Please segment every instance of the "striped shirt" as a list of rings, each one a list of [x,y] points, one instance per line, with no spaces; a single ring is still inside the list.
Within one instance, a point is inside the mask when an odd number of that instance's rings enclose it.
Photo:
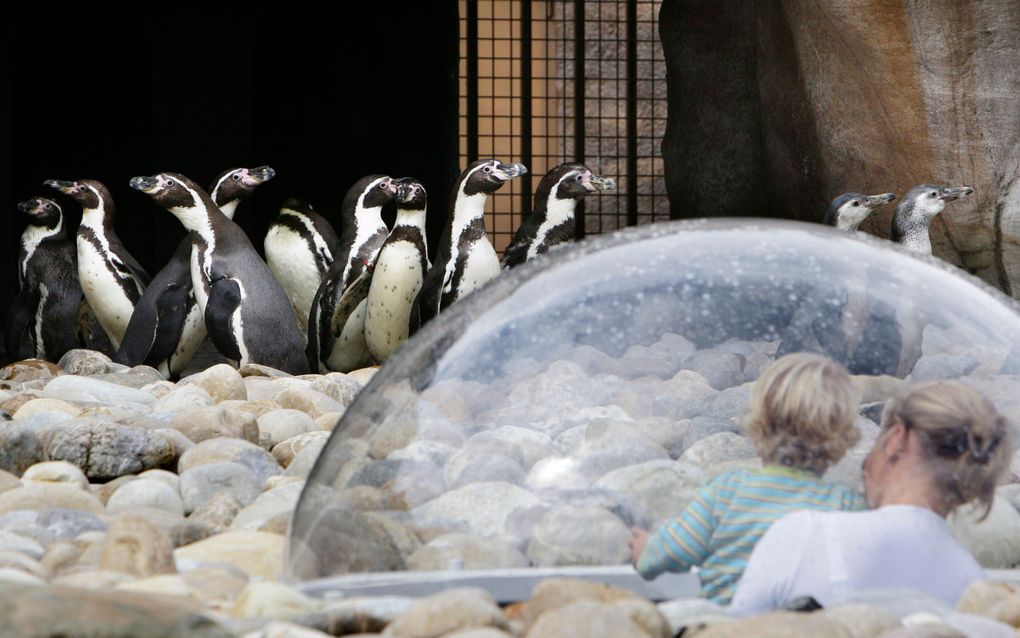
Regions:
[[[721,605],[728,604],[755,545],[773,522],[790,512],[801,510],[857,510],[866,508],[864,498],[847,486],[826,482],[812,473],[774,465],[759,469],[744,469],[720,474],[699,490],[694,499],[679,516],[670,520],[648,537],[647,543],[635,566],[643,578],[650,579],[665,571],[687,572],[693,565],[701,566],[699,573],[702,595]]]

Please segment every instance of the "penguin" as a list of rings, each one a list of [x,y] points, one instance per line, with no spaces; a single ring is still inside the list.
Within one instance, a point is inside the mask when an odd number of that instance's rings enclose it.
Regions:
[[[410,335],[448,306],[498,275],[500,271],[500,261],[486,235],[484,225],[484,207],[488,195],[495,192],[507,182],[528,172],[523,164],[505,164],[495,159],[483,159],[473,163],[464,170],[455,185],[447,224],[440,241],[438,256],[426,275],[422,288],[414,302],[409,323]]]
[[[923,254],[932,254],[929,226],[931,222],[943,209],[948,202],[973,193],[973,188],[967,186],[955,187],[946,187],[929,184],[922,184],[912,188],[897,207],[892,220],[891,240],[912,251]]]
[[[321,372],[336,371],[347,372],[373,363],[364,340],[364,307],[357,298],[363,294],[367,297],[367,276],[387,235],[387,227],[381,216],[382,207],[394,199],[398,186],[390,176],[370,175],[359,180],[347,191],[341,206],[342,233],[334,252],[334,261],[322,279],[309,310],[306,353],[310,367]],[[355,290],[348,293],[348,289],[359,278],[363,279]],[[340,300],[346,293],[348,297],[341,305]]]
[[[208,195],[189,179],[177,173],[160,173],[152,176],[138,176],[130,180],[131,187],[149,195],[183,223],[192,241],[191,266],[193,289],[211,340],[219,352],[240,366],[250,363],[265,365],[294,375],[308,373],[308,368],[302,350],[302,339],[286,295],[241,228],[219,210]]]
[[[27,329],[33,348],[34,357],[56,362],[69,350],[80,347],[76,331],[83,294],[77,279],[76,249],[64,229],[62,210],[58,203],[46,197],[35,197],[17,204],[18,209],[31,219],[21,237],[18,260],[19,292],[8,312],[5,335],[5,345],[8,357],[19,359],[21,342]]]
[[[302,332],[307,333],[308,316],[318,287],[333,262],[333,251],[339,241],[334,230],[327,220],[316,212],[310,204],[296,198],[288,198],[283,204],[279,214],[270,226],[264,240],[265,257],[269,267],[285,290],[292,305]]]
[[[823,218],[823,224],[836,227],[841,230],[850,231],[857,231],[860,225],[875,209],[895,200],[895,193],[886,193],[878,195],[865,195],[858,193],[845,193],[833,199]]]
[[[411,307],[429,268],[426,241],[426,222],[427,194],[423,184],[412,178],[399,179],[396,197],[397,213],[395,224],[380,251],[375,263],[367,296],[365,319],[365,338],[368,349],[375,361],[382,363],[407,339]]]
[[[614,180],[596,175],[581,163],[565,163],[552,168],[540,181],[535,194],[535,205],[532,213],[517,230],[505,251],[501,264],[503,269],[513,268],[544,253],[557,244],[570,241],[574,238],[575,229],[574,216],[577,203],[590,193],[615,189]]]
[[[193,292],[191,268],[192,240],[185,236],[167,263],[153,279],[137,303],[119,349],[114,357],[115,362],[133,366],[144,363],[158,369],[164,377],[176,380],[185,369],[207,333],[200,308]],[[210,190],[214,202],[228,219],[232,219],[238,203],[250,195],[258,186],[275,177],[275,171],[267,165],[255,168],[237,168],[226,171],[217,176]]]
[[[77,261],[78,277],[85,297],[115,349],[119,347],[135,305],[150,280],[149,276],[119,240],[113,228],[114,204],[108,189],[99,181],[87,179],[78,181],[47,180],[43,183],[69,196],[82,207],[82,218],[77,234]]]

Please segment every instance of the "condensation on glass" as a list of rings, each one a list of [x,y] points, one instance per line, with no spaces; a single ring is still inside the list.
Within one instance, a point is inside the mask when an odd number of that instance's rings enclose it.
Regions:
[[[577,244],[507,273],[441,315],[387,362],[347,411],[319,458],[296,509],[288,540],[286,573],[294,581],[358,572],[623,564],[628,561],[627,539],[632,525],[650,528],[682,510],[697,488],[717,472],[756,464],[754,449],[740,431],[752,383],[777,353],[801,350],[825,352],[850,367],[861,394],[861,442],[827,476],[856,485],[861,460],[874,439],[882,403],[905,383],[933,378],[963,378],[982,388],[1014,422],[1019,411],[1020,322],[1012,300],[942,261],[910,255],[888,242],[815,225],[736,219],[655,224]]]

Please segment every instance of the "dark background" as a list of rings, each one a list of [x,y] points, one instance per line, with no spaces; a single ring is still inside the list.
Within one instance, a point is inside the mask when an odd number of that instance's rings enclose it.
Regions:
[[[116,231],[129,250],[153,276],[166,261],[185,232],[177,219],[128,187],[130,177],[164,171],[181,172],[206,187],[219,172],[229,168],[270,164],[278,175],[238,209],[237,219],[260,252],[266,229],[286,196],[305,197],[339,229],[339,206],[346,189],[361,176],[374,173],[419,177],[429,190],[429,240],[435,244],[445,222],[450,189],[457,174],[457,114],[458,14],[455,0],[420,2],[376,1],[327,3],[257,2],[198,5],[177,2],[111,7],[89,4],[32,3],[5,16],[0,85],[0,194],[5,222],[0,226],[0,307],[5,315],[17,288],[15,267],[19,238],[26,221],[14,204],[37,194],[60,197],[41,185],[45,179],[98,179],[109,187],[116,203]],[[71,237],[80,217],[79,207],[63,200]]]

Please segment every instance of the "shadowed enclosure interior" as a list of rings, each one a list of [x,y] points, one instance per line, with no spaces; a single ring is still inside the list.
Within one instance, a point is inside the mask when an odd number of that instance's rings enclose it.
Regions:
[[[614,178],[619,189],[588,198],[577,210],[577,237],[669,218],[660,145],[666,122],[665,64],[658,35],[659,0],[618,1],[540,0],[460,0],[459,152],[462,166],[484,156],[525,163],[530,175],[511,182],[491,197],[485,225],[498,252],[503,250],[532,206],[532,195],[544,173],[559,163],[576,160],[585,163],[597,174]]]

